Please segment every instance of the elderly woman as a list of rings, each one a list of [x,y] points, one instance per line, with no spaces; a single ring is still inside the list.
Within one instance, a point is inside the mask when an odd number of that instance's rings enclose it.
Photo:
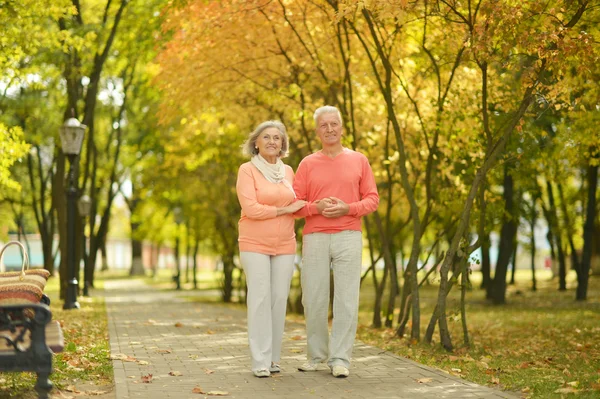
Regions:
[[[285,126],[279,121],[267,121],[260,124],[249,136],[243,147],[243,152],[251,157],[250,161],[240,165],[236,187],[238,198],[242,209],[239,224],[239,246],[241,263],[245,272],[248,289],[247,304],[248,333],[253,372],[256,377],[266,377],[281,370],[279,365],[287,302],[294,265],[296,246],[293,213],[305,206],[305,201],[297,200],[292,186],[294,177],[293,169],[282,162],[281,158],[287,155],[288,141]]]

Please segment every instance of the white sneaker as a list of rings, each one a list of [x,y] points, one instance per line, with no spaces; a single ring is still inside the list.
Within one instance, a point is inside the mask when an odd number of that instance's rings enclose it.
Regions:
[[[270,375],[270,371],[266,369],[260,369],[258,370],[254,370],[253,373],[256,377],[261,378],[269,377]]]
[[[269,368],[270,373],[277,373],[281,372],[281,368],[279,364],[275,363],[271,363],[270,370]]]
[[[337,378],[345,378],[349,376],[349,369],[344,366],[338,365],[336,365],[332,367],[332,375]]]
[[[319,363],[319,362],[312,360],[305,363],[298,367],[299,372],[300,371],[307,372],[317,371]]]

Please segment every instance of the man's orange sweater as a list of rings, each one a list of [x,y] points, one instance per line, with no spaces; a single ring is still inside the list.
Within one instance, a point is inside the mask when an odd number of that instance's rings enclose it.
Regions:
[[[298,167],[293,186],[298,199],[308,201],[307,205],[294,215],[307,217],[303,231],[304,235],[317,232],[335,233],[345,230],[354,230],[361,231],[361,216],[371,213],[377,209],[379,202],[379,197],[374,177],[371,168],[367,159],[363,154],[344,148],[343,152],[332,159],[319,151],[304,158]],[[336,197],[349,205],[349,214],[338,218],[327,218],[319,214],[315,202],[328,197]]]
[[[296,254],[296,244],[294,228],[294,216],[290,214],[277,216],[277,208],[286,206],[294,202],[294,195],[291,190],[282,183],[270,183],[257,168],[249,162],[241,165],[238,172],[238,177],[236,186],[238,198],[242,209],[239,224],[239,251],[244,252],[254,252],[269,255]],[[294,174],[292,168],[286,165],[286,179],[292,184],[294,180]]]

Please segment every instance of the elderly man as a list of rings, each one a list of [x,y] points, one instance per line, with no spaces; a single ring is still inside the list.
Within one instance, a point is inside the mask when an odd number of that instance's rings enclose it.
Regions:
[[[368,161],[364,155],[344,147],[341,141],[343,132],[341,115],[337,108],[325,105],[314,112],[316,131],[322,145],[322,149],[302,159],[293,184],[298,199],[306,200],[307,204],[297,215],[307,217],[303,233],[303,255],[301,279],[307,332],[307,362],[299,367],[299,371],[316,371],[319,363],[327,361],[334,377],[343,378],[349,375],[350,360],[357,327],[362,250],[361,217],[377,210],[379,198],[374,177]],[[333,320],[330,338],[328,330],[328,317],[330,290],[330,269],[333,270],[334,287]]]

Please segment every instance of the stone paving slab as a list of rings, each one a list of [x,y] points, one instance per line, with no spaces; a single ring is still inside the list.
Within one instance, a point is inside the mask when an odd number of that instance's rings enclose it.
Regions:
[[[282,352],[282,373],[260,379],[251,374],[246,329],[246,314],[242,308],[219,304],[199,303],[187,299],[195,293],[158,291],[137,280],[115,280],[105,282],[105,294],[108,313],[111,355],[129,355],[127,360],[113,360],[116,399],[143,398],[149,399],[218,397],[210,393],[227,392],[226,398],[313,398],[402,399],[483,398],[487,399],[520,398],[517,394],[495,390],[472,383],[357,341],[355,345],[350,378],[334,379],[325,363],[318,372],[301,372],[296,369],[306,358],[306,341],[304,325],[296,323],[287,323]],[[151,374],[151,382],[145,383],[143,379]],[[195,387],[205,394],[194,393]]]

